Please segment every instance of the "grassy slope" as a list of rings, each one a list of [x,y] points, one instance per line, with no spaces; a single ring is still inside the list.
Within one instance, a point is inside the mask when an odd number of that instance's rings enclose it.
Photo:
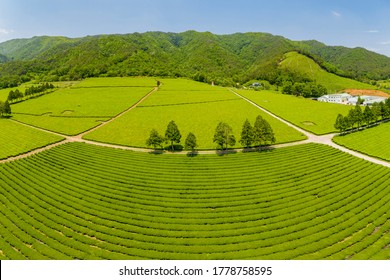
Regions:
[[[389,145],[390,133],[390,123],[386,123],[378,126],[349,134],[333,138],[333,141],[348,148],[370,155],[379,158],[390,161],[390,149]]]
[[[203,155],[192,157],[177,155],[157,155],[112,149],[79,143],[70,143],[13,163],[0,165],[0,216],[1,220],[0,259],[215,259],[389,259],[388,243],[390,190],[388,184],[390,177],[390,169],[369,163],[323,145],[310,144],[256,153],[238,153],[225,156]]]
[[[324,85],[330,92],[337,92],[347,88],[366,89],[376,89],[371,85],[363,83],[350,79],[341,77],[330,73],[320,68],[320,66],[311,59],[305,56],[295,52],[290,52],[285,55],[285,59],[281,62],[280,67],[283,69],[288,69],[295,72],[299,73],[308,77],[320,84]]]
[[[77,134],[95,126],[125,110],[140,99],[151,90],[156,83],[154,79],[128,78],[107,78],[105,79],[93,79],[87,80],[67,89],[61,89],[56,92],[34,99],[19,103],[12,106],[13,117],[17,120],[54,131],[70,135]]]
[[[0,119],[0,159],[6,158],[24,153],[37,148],[45,146],[49,144],[57,142],[63,139],[63,138],[31,128],[25,126],[21,124],[16,123],[6,119]]]
[[[277,143],[289,142],[305,139],[300,133],[274,119],[230,92],[226,89],[182,79],[174,80],[162,80],[163,84],[160,90],[156,92],[137,107],[120,118],[86,135],[86,139],[131,146],[145,147],[145,142],[152,128],[157,129],[161,135],[164,135],[167,125],[171,120],[175,121],[182,135],[182,145],[189,132],[193,132],[197,138],[199,149],[216,149],[216,144],[212,142],[215,128],[221,120],[231,125],[237,140],[236,147],[240,147],[239,140],[243,122],[248,118],[253,125],[256,116],[260,114],[270,123],[276,135]]]
[[[350,106],[320,102],[289,95],[284,95],[279,93],[268,91],[261,91],[239,90],[238,93],[249,99],[264,108],[284,119],[308,131],[318,134],[325,134],[336,131],[334,127],[335,120],[338,114],[346,115],[350,109]]]

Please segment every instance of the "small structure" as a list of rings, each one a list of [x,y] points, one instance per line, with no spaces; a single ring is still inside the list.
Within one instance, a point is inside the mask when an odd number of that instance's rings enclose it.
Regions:
[[[318,101],[325,102],[341,104],[355,105],[360,102],[362,102],[361,104],[363,105],[370,106],[374,104],[375,103],[379,103],[386,100],[388,98],[384,97],[372,96],[366,95],[358,96],[354,96],[347,93],[339,93],[337,94],[323,95],[317,99]]]
[[[382,97],[372,96],[368,96],[368,98],[363,98],[364,100],[363,105],[370,106],[374,104],[375,103],[379,103],[383,102],[388,98]]]
[[[350,94],[346,93],[340,93],[336,94],[324,95],[318,98],[317,100],[323,102],[335,103],[342,104],[348,104],[348,100],[352,97]]]

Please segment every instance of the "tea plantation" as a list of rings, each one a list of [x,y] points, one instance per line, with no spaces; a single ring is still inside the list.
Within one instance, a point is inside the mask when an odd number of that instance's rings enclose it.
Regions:
[[[190,157],[183,155],[159,155],[119,150],[80,143],[68,143],[30,157],[0,165],[0,259],[390,259],[389,234],[390,172],[387,168],[366,162],[323,145],[309,144],[260,152],[223,155],[201,155]]]

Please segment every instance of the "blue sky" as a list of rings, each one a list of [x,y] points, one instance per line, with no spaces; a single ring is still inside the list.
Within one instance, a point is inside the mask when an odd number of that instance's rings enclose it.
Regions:
[[[349,47],[363,47],[390,56],[390,1],[380,0],[363,1],[359,0],[311,0],[241,0],[235,1],[225,0],[89,0],[0,0],[0,42],[15,38],[28,38],[38,35],[60,35],[70,37],[79,37],[89,35],[119,33],[127,33],[151,31],[180,32],[188,30],[209,31],[218,34],[229,34],[239,32],[267,32],[294,40],[307,40],[314,39],[330,45],[341,45]]]

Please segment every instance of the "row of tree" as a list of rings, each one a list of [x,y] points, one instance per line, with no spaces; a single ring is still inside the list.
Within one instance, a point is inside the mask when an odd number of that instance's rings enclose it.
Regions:
[[[9,103],[8,100],[4,102],[0,101],[0,115],[1,117],[8,116],[11,114],[11,108]]]
[[[282,94],[286,94],[298,96],[302,96],[306,98],[315,97],[319,97],[323,95],[327,94],[327,89],[323,85],[315,83],[316,82],[297,82],[285,81],[283,84]]]
[[[9,92],[7,100],[10,102],[21,100],[24,96],[29,97],[36,94],[41,93],[54,88],[54,85],[50,83],[44,83],[36,86],[32,86],[25,89],[25,93],[24,93],[19,90],[20,89],[12,90]]]
[[[10,88],[12,87],[16,87],[23,83],[27,82],[31,80],[31,78],[25,75],[4,75],[4,76],[0,74],[0,89]]]
[[[253,128],[248,119],[246,119],[242,127],[240,142],[242,146],[246,147],[258,146],[265,145],[269,143],[275,143],[276,140],[272,129],[269,123],[259,115],[256,119]],[[149,137],[146,141],[146,146],[153,146],[155,150],[158,147],[162,148],[163,143],[170,143],[171,150],[175,149],[175,143],[179,144],[181,140],[181,134],[175,122],[171,121],[167,126],[164,137],[158,133],[156,129],[151,130]],[[220,122],[217,126],[214,133],[213,142],[217,144],[222,149],[228,149],[228,146],[234,146],[236,143],[236,139],[233,133],[232,127],[228,124],[224,122]],[[184,148],[193,151],[198,146],[196,136],[191,132],[186,136]]]
[[[390,117],[390,99],[388,99],[384,102],[379,103],[375,103],[371,106],[365,106],[363,111],[361,106],[358,104],[354,107],[349,110],[348,115],[344,116],[342,114],[338,114],[334,127],[342,133],[349,129],[353,129],[356,125],[358,129],[363,125],[369,125],[376,122],[380,119],[384,120]]]
[[[181,134],[174,120],[170,121],[165,132],[165,137],[161,136],[157,131],[156,129],[152,129],[149,137],[146,141],[146,145],[149,146],[153,146],[155,150],[158,147],[162,148],[162,144],[170,142],[170,146],[173,151],[174,149],[174,143],[175,143],[179,144],[181,140]],[[197,146],[197,142],[196,138],[194,134],[190,132],[187,136],[186,140],[185,141],[185,149],[191,150],[193,151]]]

